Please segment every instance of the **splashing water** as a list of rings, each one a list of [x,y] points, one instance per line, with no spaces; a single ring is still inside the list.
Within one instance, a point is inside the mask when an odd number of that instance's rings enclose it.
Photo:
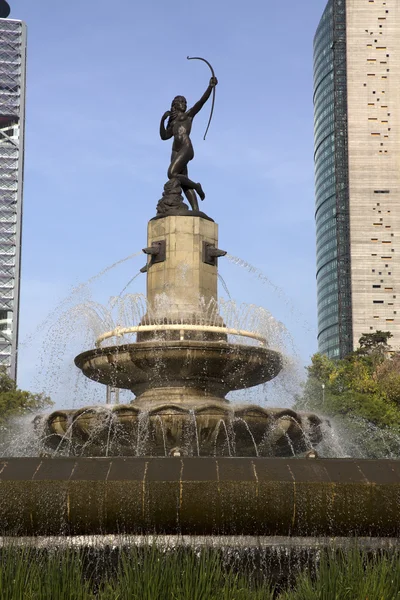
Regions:
[[[337,417],[330,419],[331,427],[324,423],[323,426],[323,439],[317,452],[326,457],[381,458],[398,458],[400,455],[400,433],[389,429],[385,430],[362,418],[346,415],[346,419]]]
[[[225,256],[232,264],[244,268],[251,274],[255,275],[259,281],[269,286],[284,302],[293,314],[297,314],[303,322],[302,327],[308,333],[313,332],[312,326],[305,320],[304,316],[287,296],[282,288],[276,285],[260,270],[241,258],[228,254]]]
[[[61,312],[65,311],[72,302],[76,302],[79,297],[86,297],[90,296],[90,285],[105,275],[109,271],[131,259],[139,256],[143,253],[139,251],[119,260],[104,268],[95,275],[91,277],[85,282],[83,282],[72,288],[70,294],[59,303],[34,330],[31,334],[26,337],[24,341],[20,343],[20,347],[28,344],[42,331],[46,329],[51,321],[58,317]]]
[[[200,448],[198,430],[195,412],[194,410],[190,410],[189,413],[191,417],[194,429],[195,438],[196,444],[197,456],[200,456]]]
[[[255,456],[258,457],[259,453],[258,448],[253,435],[248,424],[244,419],[240,417],[236,417],[233,422],[235,423],[239,423],[243,424],[252,441],[254,448],[255,452]]]
[[[94,347],[96,339],[106,331],[113,331],[118,327],[128,327],[139,324],[159,324],[177,323],[167,317],[172,300],[165,294],[160,295],[154,307],[148,307],[146,297],[142,294],[126,294],[122,297],[116,296],[111,297],[107,305],[91,300],[74,306],[61,314],[57,322],[52,324],[44,340],[39,357],[40,361],[36,379],[38,388],[43,390],[62,407],[81,406],[85,403],[90,405],[103,402],[106,394],[104,387],[85,378],[73,364],[74,357],[83,351]],[[262,336],[267,340],[268,347],[281,353],[284,358],[284,367],[281,373],[275,380],[261,387],[245,391],[231,392],[230,398],[241,401],[265,404],[268,393],[268,403],[277,402],[274,398],[280,398],[280,405],[286,406],[293,401],[294,395],[298,391],[301,378],[298,359],[294,356],[295,350],[293,340],[285,326],[274,318],[268,310],[259,306],[220,299],[220,302],[199,303],[201,309],[191,317],[194,325],[221,325],[221,319],[228,328],[237,329],[244,329]],[[119,337],[111,337],[103,342],[104,346],[136,342],[136,334],[132,333]],[[258,341],[229,334],[228,339],[230,343],[255,345]],[[68,391],[60,398],[60,388]]]
[[[140,271],[133,277],[132,277],[122,290],[119,295],[120,298],[122,295],[127,289],[135,280],[135,279],[141,275],[141,271]]]
[[[231,300],[231,296],[228,288],[226,283],[224,279],[220,273],[218,273],[218,280],[220,281],[223,288],[229,299],[230,300]]]
[[[27,345],[40,333],[46,338],[39,359],[38,380],[42,389],[54,399],[59,389],[68,390],[60,400],[61,406],[92,405],[105,401],[105,387],[87,379],[73,365],[73,357],[86,349],[92,348],[97,337],[106,331],[113,331],[117,326],[126,327],[141,323],[146,324],[168,323],[168,314],[174,300],[162,293],[153,307],[149,307],[143,294],[123,294],[140,273],[129,280],[118,296],[112,296],[106,306],[91,299],[90,285],[117,266],[142,254],[137,252],[112,264],[76,287],[55,308],[25,341],[23,345]],[[283,324],[275,319],[265,308],[245,303],[238,304],[231,299],[228,288],[222,276],[217,275],[229,299],[206,304],[199,299],[200,310],[193,317],[193,324],[211,324],[219,326],[222,321],[228,328],[243,329],[262,335],[267,339],[269,348],[279,351],[284,356],[284,367],[281,374],[269,383],[254,389],[230,393],[230,399],[262,405],[276,396],[280,398],[278,404],[285,406],[292,404],[293,397],[299,388],[298,362],[294,356],[296,352],[292,337]],[[398,457],[400,450],[400,436],[393,434],[389,436],[369,423],[358,423],[357,436],[340,422],[332,428],[323,423],[325,440],[318,449],[319,456],[348,456],[363,457],[367,455],[359,441],[363,438],[376,437],[377,457]],[[17,443],[8,436],[8,431],[0,432],[0,451],[3,456],[34,455],[40,452],[37,435],[32,434],[32,416],[16,421],[15,425],[20,431]],[[282,289],[277,286],[260,270],[238,257],[227,255],[228,260],[246,270],[264,284],[270,286],[292,311],[302,316],[287,297]],[[149,414],[141,411],[135,445],[136,455],[143,455],[148,445],[149,431]],[[233,429],[222,420],[218,424],[215,447],[222,442],[230,457],[235,454],[235,439]],[[114,443],[116,422],[110,413],[106,446],[106,456],[110,452]],[[200,455],[200,446],[195,412],[191,417],[195,446],[194,450]],[[230,343],[255,344],[255,340],[229,335]],[[135,334],[125,338],[109,338],[107,344],[118,344],[135,340]],[[255,454],[258,455],[258,448],[250,429],[244,420],[237,418],[245,424],[254,444]],[[183,262],[180,274],[182,280],[186,279],[188,266]],[[168,454],[163,423],[159,420],[164,442],[164,453]],[[69,442],[70,429],[63,437],[63,442]],[[310,331],[312,327],[304,320],[303,329]],[[132,400],[132,392],[120,390],[124,394]],[[308,442],[308,432],[304,431],[304,439]],[[288,435],[288,444],[295,453]],[[54,453],[63,453],[61,446]]]
[[[89,380],[73,365],[73,358],[84,350],[93,348],[96,338],[107,331],[112,331],[117,327],[128,327],[138,324],[177,323],[167,316],[174,301],[165,294],[160,294],[153,306],[149,307],[145,296],[141,294],[124,293],[140,273],[130,279],[118,296],[111,297],[106,305],[89,298],[89,285],[119,264],[142,254],[138,252],[114,263],[72,290],[71,294],[60,303],[40,326],[44,339],[37,372],[38,388],[43,390],[55,400],[58,406],[71,407],[104,403],[106,394],[104,386]],[[193,316],[193,324],[221,326],[221,320],[229,329],[243,329],[266,337],[268,347],[284,355],[284,368],[281,374],[272,382],[251,390],[232,392],[229,398],[262,405],[280,398],[275,404],[286,406],[292,402],[294,393],[298,388],[300,378],[293,355],[295,351],[293,340],[285,326],[274,318],[269,311],[262,307],[244,303],[238,304],[231,299],[225,282],[220,275],[220,281],[230,299],[206,303],[199,298],[199,309]],[[136,453],[141,454],[146,446],[148,433],[146,426],[149,417],[142,413],[140,419]],[[104,344],[117,345],[136,341],[136,333],[129,336],[109,338]],[[228,342],[238,344],[258,344],[255,340],[229,334]],[[219,427],[225,431],[228,455],[235,452],[225,423]],[[196,447],[192,449],[199,454],[199,443],[195,415],[194,426],[196,437]],[[111,421],[108,432],[107,448],[113,443]],[[184,263],[180,275],[184,279],[188,272]],[[121,390],[130,402],[132,398],[132,392]],[[85,302],[75,303],[79,296],[84,296]]]
[[[219,434],[222,427],[222,430],[225,434],[225,436],[227,447],[229,457],[232,457],[231,442],[231,436],[229,435],[226,423],[223,419],[220,419],[217,425],[215,434],[214,447],[214,452],[215,456],[218,456],[219,454],[218,450],[217,450]]]

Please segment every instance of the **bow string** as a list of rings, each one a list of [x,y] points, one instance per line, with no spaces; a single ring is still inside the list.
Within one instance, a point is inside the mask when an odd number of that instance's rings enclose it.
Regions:
[[[215,84],[213,87],[213,94],[210,115],[207,127],[204,135],[203,140],[205,140],[211,122],[214,109],[215,99]],[[214,70],[211,64],[205,59],[201,57],[191,57],[187,56],[187,60],[198,60],[202,61],[206,63],[210,69],[212,74],[212,77],[215,78],[215,75]]]

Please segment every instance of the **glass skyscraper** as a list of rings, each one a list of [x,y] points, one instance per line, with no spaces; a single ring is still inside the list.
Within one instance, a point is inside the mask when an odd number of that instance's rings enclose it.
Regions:
[[[400,132],[397,123],[400,109],[400,15],[395,0],[329,0],[316,31],[314,43],[315,193],[316,203],[315,210],[317,249],[318,339],[319,351],[331,357],[342,357],[355,348],[361,335],[376,330],[391,331],[393,348],[400,347],[400,307],[396,292],[400,293],[400,268],[396,252],[400,252]]]
[[[25,105],[26,39],[26,25],[19,21],[0,18],[0,366],[4,366],[11,377],[16,380],[17,362],[20,280],[23,182]]]

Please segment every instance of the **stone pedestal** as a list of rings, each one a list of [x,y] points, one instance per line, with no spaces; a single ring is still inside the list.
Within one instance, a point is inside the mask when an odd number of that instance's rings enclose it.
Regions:
[[[157,250],[159,254],[149,254],[147,266],[147,292],[148,310],[141,323],[145,325],[170,324],[209,325],[223,326],[223,322],[218,313],[217,300],[218,296],[217,287],[218,282],[217,259],[207,252],[207,248],[217,249],[218,245],[218,225],[209,219],[198,216],[168,216],[150,221],[148,225],[148,251]],[[159,339],[179,340],[179,331],[161,333],[157,331],[153,333],[145,332],[138,333],[137,342]],[[226,335],[214,333],[200,333],[193,331],[186,334],[186,339],[215,340],[226,340]]]
[[[158,261],[156,257],[150,256],[148,260],[147,283],[147,295],[149,312],[158,320],[166,318],[171,322],[192,323],[202,316],[206,318],[210,305],[216,305],[217,299],[217,263],[215,259],[214,265],[204,262],[204,251],[203,244],[209,244],[214,247],[218,248],[218,225],[212,221],[199,217],[169,216],[163,218],[150,221],[148,225],[148,247],[157,242],[165,243],[165,260]],[[216,312],[211,309],[211,313]]]

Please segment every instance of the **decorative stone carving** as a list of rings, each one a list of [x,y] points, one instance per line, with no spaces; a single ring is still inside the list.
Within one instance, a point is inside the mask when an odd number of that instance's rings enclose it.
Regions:
[[[175,178],[171,178],[164,186],[164,190],[162,196],[157,205],[157,216],[161,216],[178,215],[183,213],[186,214],[189,209],[187,205],[183,202],[182,189],[179,180]]]

